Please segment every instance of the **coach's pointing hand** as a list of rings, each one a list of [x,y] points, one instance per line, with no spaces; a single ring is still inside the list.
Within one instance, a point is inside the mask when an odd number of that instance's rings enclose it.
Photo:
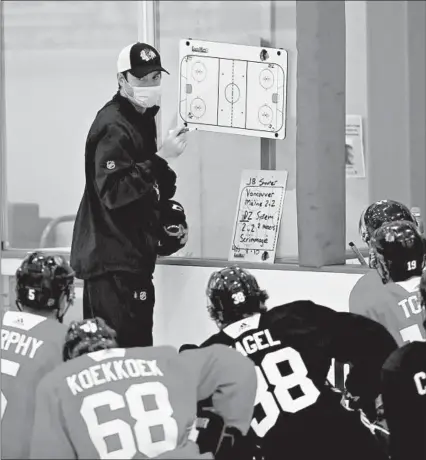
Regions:
[[[187,145],[187,132],[181,127],[177,127],[170,131],[168,135],[165,139],[161,148],[158,153],[158,155],[167,160],[179,157],[185,149]]]

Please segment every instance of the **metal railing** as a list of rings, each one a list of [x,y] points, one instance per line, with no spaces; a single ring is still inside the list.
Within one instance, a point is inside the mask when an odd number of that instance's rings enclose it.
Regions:
[[[69,222],[74,222],[76,218],[76,215],[64,215],[51,220],[47,225],[43,231],[41,236],[39,248],[43,248],[47,247],[46,243],[47,243],[49,237],[52,232],[59,224]]]
[[[48,224],[43,231],[41,236],[39,248],[46,248],[48,239],[55,228],[62,223],[74,222],[76,218],[76,215],[64,215],[51,220]],[[296,255],[293,257],[284,257],[282,261],[284,263],[292,263],[298,265],[298,256]],[[361,247],[359,250],[363,257],[368,258],[369,254],[369,250],[365,247]],[[346,260],[356,258],[356,257],[352,250],[348,249],[346,251]]]

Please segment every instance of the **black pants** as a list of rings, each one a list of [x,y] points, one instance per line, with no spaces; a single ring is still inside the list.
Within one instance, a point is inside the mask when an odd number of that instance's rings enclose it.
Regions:
[[[155,293],[152,278],[125,272],[118,273],[108,273],[97,278],[84,281],[83,304],[83,314],[84,318],[100,317],[117,332],[117,340],[120,347],[126,348],[153,345],[153,312],[155,301]]]

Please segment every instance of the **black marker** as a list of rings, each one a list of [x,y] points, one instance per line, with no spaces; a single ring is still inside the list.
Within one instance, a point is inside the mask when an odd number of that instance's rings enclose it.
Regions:
[[[182,128],[179,132],[177,136],[179,136],[191,130],[187,127],[183,127],[185,128]]]

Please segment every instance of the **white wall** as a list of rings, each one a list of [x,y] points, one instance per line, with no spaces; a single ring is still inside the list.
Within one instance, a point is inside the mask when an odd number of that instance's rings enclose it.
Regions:
[[[84,146],[88,130],[97,111],[116,91],[115,63],[118,50],[137,38],[136,16],[129,1],[122,17],[118,18],[116,8],[108,15],[98,15],[117,2],[88,2],[87,13],[82,19],[76,13],[79,2],[66,2],[48,7],[55,10],[55,24],[49,15],[25,16],[26,9],[39,10],[28,2],[20,2],[22,12],[19,20],[7,14],[8,7],[6,3],[6,25],[7,193],[10,202],[39,202],[41,216],[50,217],[76,213],[84,186]],[[260,167],[260,140],[247,137],[195,132],[187,151],[173,165],[179,174],[177,199],[182,201],[187,211],[191,232],[189,243],[181,255],[226,259],[230,242],[241,169],[255,169]],[[245,2],[243,16],[241,10],[242,2],[221,2],[160,2],[160,45],[164,64],[173,74],[164,79],[164,103],[162,131],[166,131],[176,114],[178,39],[184,37],[198,38],[254,45],[259,44],[261,38],[272,40],[270,2]],[[277,257],[297,254],[297,229],[295,188],[296,90],[297,63],[295,1],[276,1],[276,45],[289,51],[288,110],[288,139],[277,142],[277,169],[289,170],[288,189],[285,201]],[[347,113],[366,115],[365,1],[347,3]],[[368,204],[366,179],[347,180],[347,220],[348,238],[358,242],[356,223],[362,208]],[[18,31],[12,26],[23,18],[35,41],[49,44],[50,51],[34,45],[31,49],[7,46]],[[68,228],[60,245],[69,245],[70,228]],[[80,22],[71,28],[72,21],[78,16]],[[67,8],[66,14],[61,14],[61,8]],[[69,45],[79,40],[79,46]],[[59,42],[53,46],[48,40]],[[62,39],[68,33],[69,39]]]
[[[366,155],[366,178],[350,178],[346,180],[346,227],[347,241],[354,241],[358,246],[363,246],[358,231],[358,223],[362,210],[370,204],[368,185],[368,160],[369,152],[366,151],[368,131],[367,108],[367,65],[366,30],[366,1],[345,1],[346,16],[346,114],[351,115],[361,115],[363,119],[364,143],[364,151]]]
[[[207,313],[207,299],[205,292],[208,279],[212,272],[219,269],[212,267],[201,267],[170,265],[157,265],[154,280],[156,291],[156,299],[154,335],[156,344],[170,344],[178,347],[184,343],[200,343],[217,330]],[[327,306],[337,311],[349,311],[349,295],[355,283],[362,275],[354,274],[277,270],[251,270],[258,280],[261,287],[267,290],[270,297],[267,303],[269,307],[296,300],[308,299]],[[82,318],[82,288],[78,288],[76,305],[67,316],[67,321]],[[1,274],[12,276],[21,262],[17,259],[2,259]]]
[[[211,334],[217,332],[216,327],[210,319],[207,312],[207,298],[205,294],[205,290],[209,276],[218,268],[208,267],[170,266],[162,265],[157,267],[155,275],[157,306],[155,321],[155,337],[158,343],[169,343],[178,346],[184,343],[199,343]],[[349,295],[352,288],[361,275],[296,271],[262,270],[251,270],[258,280],[261,287],[268,291],[270,298],[266,305],[270,307],[295,300],[308,299],[325,305],[338,311],[349,311]]]
[[[76,213],[84,188],[84,156],[86,136],[97,111],[112,97],[116,89],[115,65],[116,55],[114,51],[99,51],[67,50],[61,57],[61,52],[55,50],[23,52],[15,50],[5,53],[6,82],[7,174],[7,196],[9,202],[39,203],[41,216],[50,217]]]
[[[39,203],[41,216],[50,217],[76,213],[84,187],[84,150],[87,133],[96,113],[116,91],[116,61],[119,50],[131,42],[137,40],[137,3],[129,1],[116,2],[102,1],[29,2],[17,1],[4,3],[6,134],[7,197],[10,202]]]

